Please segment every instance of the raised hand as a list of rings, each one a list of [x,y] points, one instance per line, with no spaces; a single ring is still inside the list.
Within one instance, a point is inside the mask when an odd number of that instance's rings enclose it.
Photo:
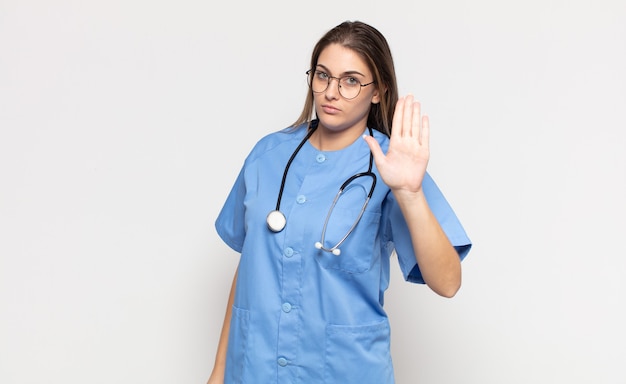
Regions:
[[[421,107],[419,102],[414,100],[412,94],[398,100],[396,106],[392,123],[392,131],[388,151],[384,155],[376,140],[370,136],[364,136],[372,152],[378,170],[383,180],[393,192],[407,192],[412,193],[420,191],[430,155],[429,150],[429,118],[425,115],[421,117]]]

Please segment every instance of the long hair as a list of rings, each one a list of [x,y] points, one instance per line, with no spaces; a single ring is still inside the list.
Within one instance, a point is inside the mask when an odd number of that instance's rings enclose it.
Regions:
[[[327,32],[318,42],[313,49],[310,68],[316,68],[320,54],[326,47],[332,44],[338,44],[355,52],[362,58],[374,76],[375,85],[380,93],[380,103],[371,105],[367,122],[368,126],[389,136],[391,132],[391,126],[395,105],[398,99],[398,88],[393,60],[390,48],[384,36],[375,28],[365,23],[358,21],[345,21]],[[310,121],[314,112],[314,103],[313,92],[309,88],[304,107],[298,119],[293,125],[294,126]]]

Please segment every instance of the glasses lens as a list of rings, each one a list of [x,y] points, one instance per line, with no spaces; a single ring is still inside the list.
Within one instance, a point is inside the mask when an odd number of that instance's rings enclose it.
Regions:
[[[360,83],[356,82],[353,78],[341,78],[339,85],[339,91],[342,96],[347,99],[352,99],[357,97],[359,93],[361,88]]]
[[[326,76],[322,73],[318,71],[310,70],[312,71],[307,72],[308,76],[307,79],[309,87],[311,88],[313,92],[318,93],[324,92],[327,88],[329,83],[330,78]]]

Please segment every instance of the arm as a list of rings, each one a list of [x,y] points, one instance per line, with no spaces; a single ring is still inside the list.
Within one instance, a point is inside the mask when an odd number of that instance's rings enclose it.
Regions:
[[[388,154],[383,154],[376,140],[369,136],[364,136],[374,156],[377,167],[385,183],[390,187],[401,209],[408,226],[417,262],[427,285],[436,293],[445,297],[453,297],[461,286],[461,267],[459,257],[429,207],[422,189],[422,183],[429,158],[429,121],[427,116],[421,116],[420,104],[414,101],[412,95],[398,100],[394,114]]]
[[[224,380],[226,357],[228,343],[228,339],[232,314],[232,308],[234,301],[238,271],[236,269],[230,291],[226,312],[216,354],[213,370],[207,384],[223,384]]]
[[[453,297],[459,289],[461,284],[461,264],[458,254],[452,245],[427,204],[426,199],[422,191],[415,193],[407,193],[402,191],[394,192],[408,226],[417,262],[425,282],[436,293],[445,297]]]

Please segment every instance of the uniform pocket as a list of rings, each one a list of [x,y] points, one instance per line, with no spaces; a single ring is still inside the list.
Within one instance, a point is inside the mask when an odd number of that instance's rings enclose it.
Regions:
[[[334,325],[328,325],[326,331],[325,374],[324,383],[361,384],[371,383],[382,384],[394,384],[393,370],[390,352],[390,330],[388,320],[384,319],[380,322],[372,324],[356,326]]]
[[[232,315],[229,334],[225,378],[225,382],[237,384],[242,382],[244,375],[244,371],[248,339],[249,327],[249,320],[250,314],[248,310],[243,309],[233,306],[232,309]]]

